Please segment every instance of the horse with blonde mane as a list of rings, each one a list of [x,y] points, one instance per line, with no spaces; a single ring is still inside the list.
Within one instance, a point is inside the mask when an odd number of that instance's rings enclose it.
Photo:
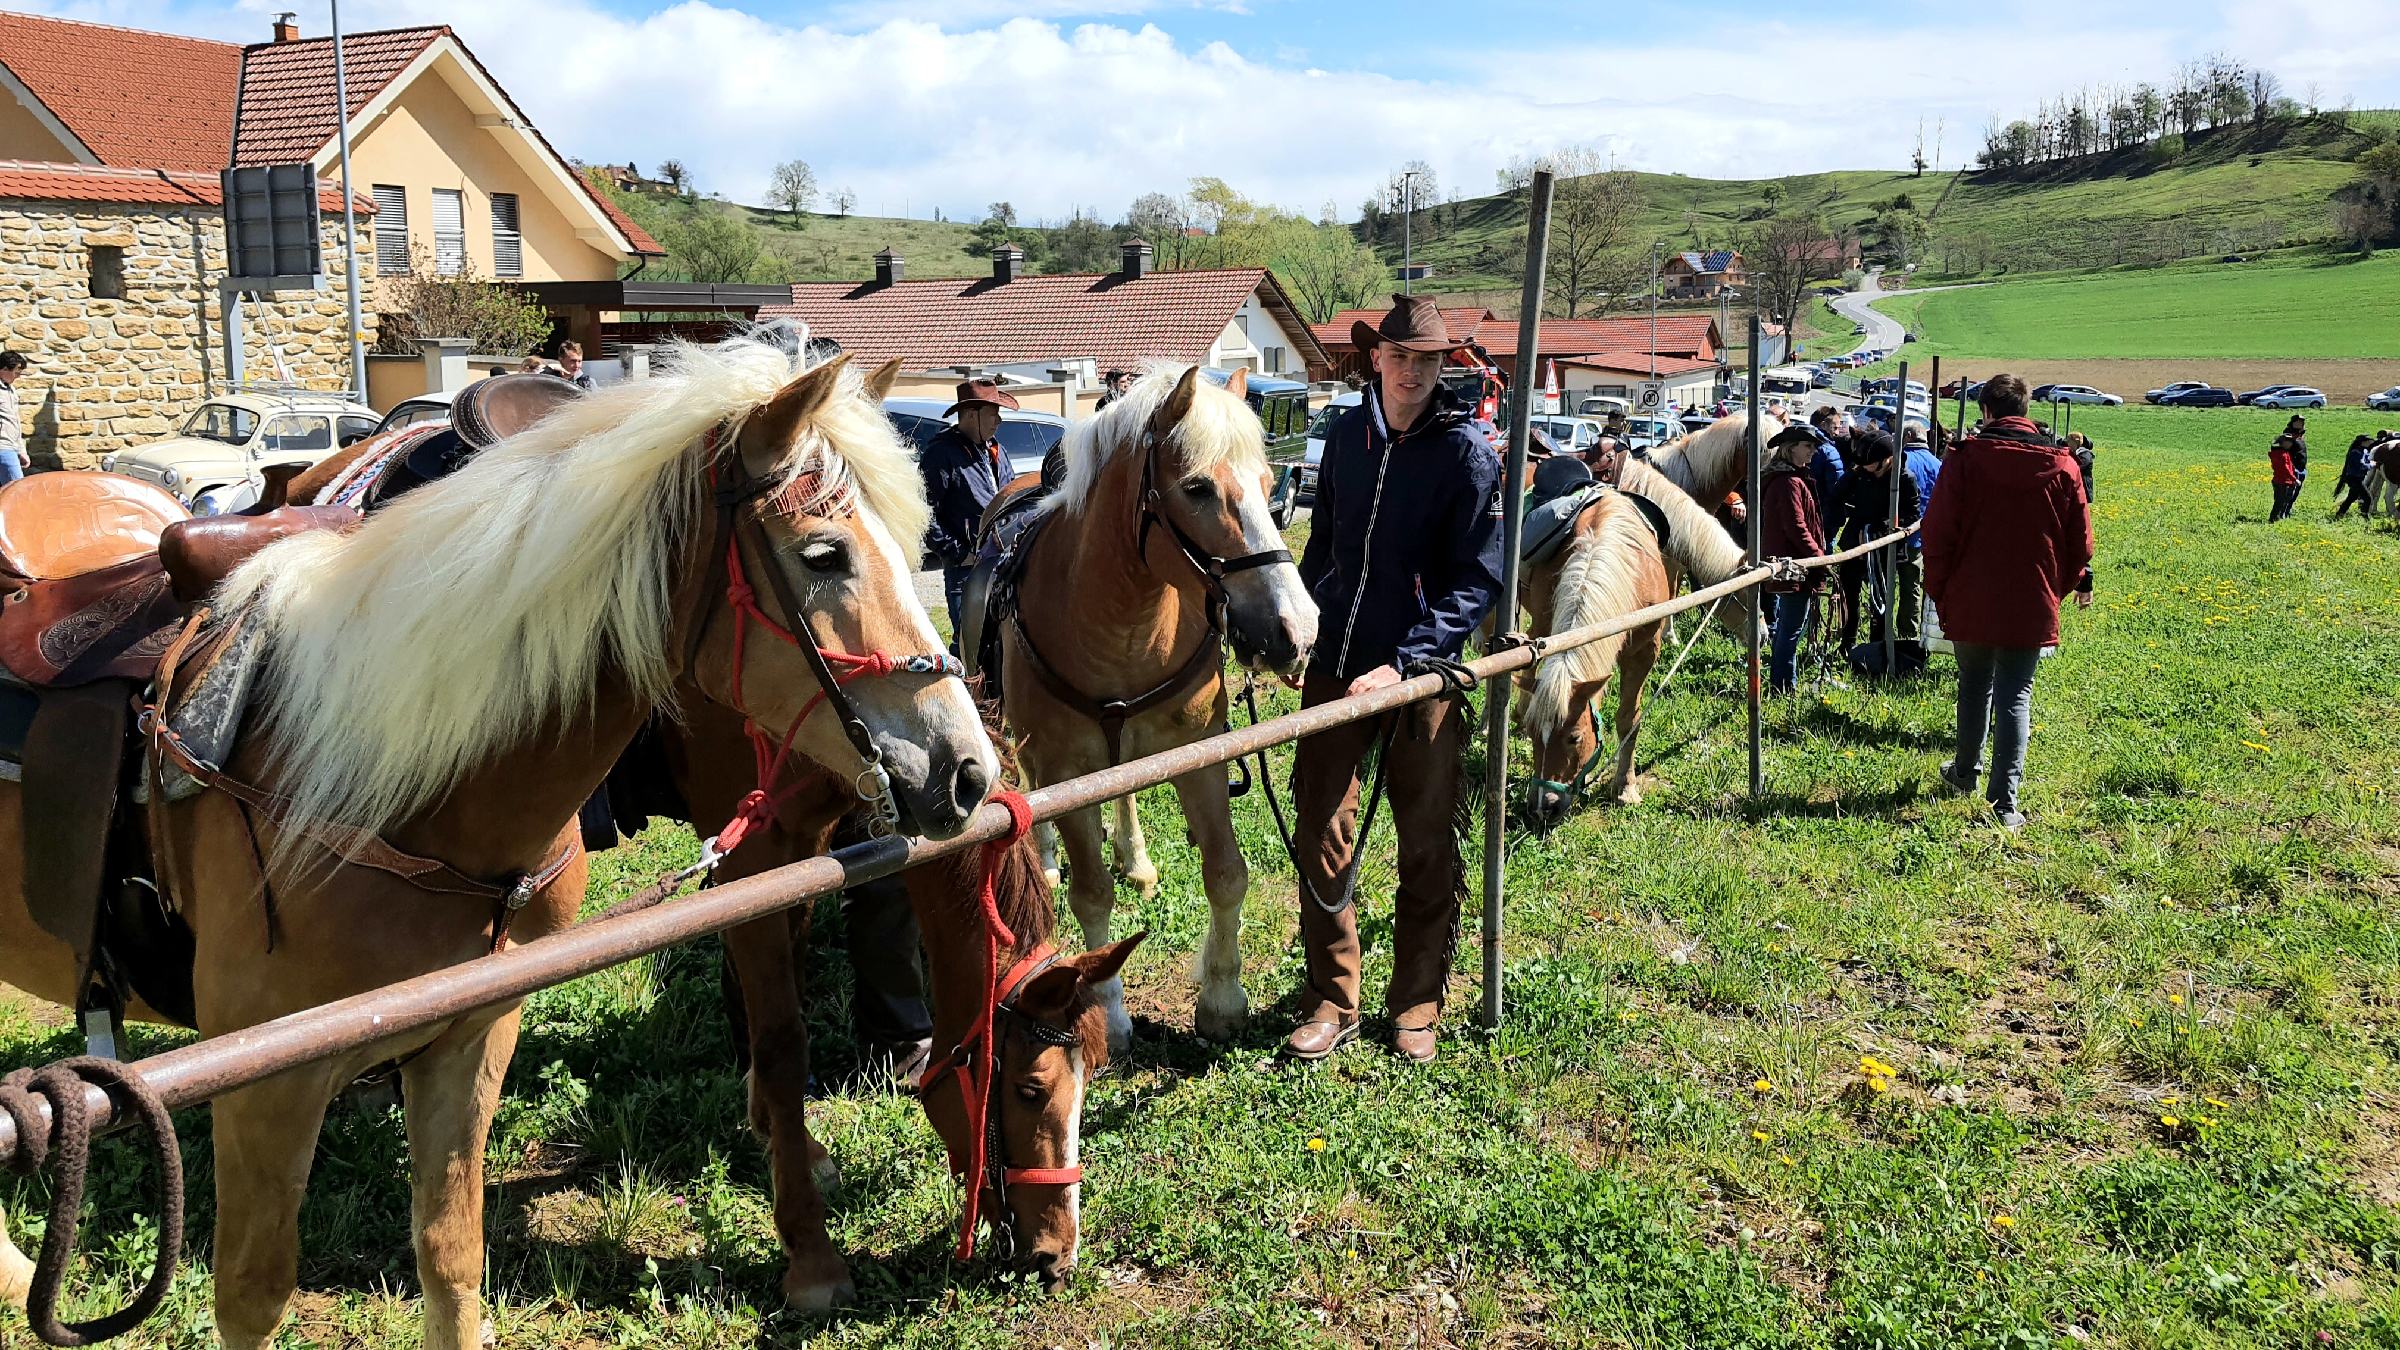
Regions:
[[[1114,404],[1070,433],[1066,480],[1045,506],[1019,580],[1017,613],[1001,632],[1004,717],[1029,782],[1040,787],[1225,731],[1228,700],[1223,648],[1251,671],[1298,672],[1315,640],[1318,616],[1269,512],[1270,479],[1261,424],[1242,396],[1246,377],[1237,371],[1222,389],[1187,367],[1153,369]],[[1200,960],[1196,1027],[1203,1037],[1230,1038],[1246,1020],[1248,1004],[1240,982],[1239,930],[1249,873],[1232,828],[1226,772],[1211,765],[1173,780],[1191,839],[1199,853],[1212,919]],[[1117,893],[1104,856],[1101,814],[1093,807],[1059,820],[1070,866],[1069,900],[1090,948],[1106,946]],[[1128,878],[1147,896],[1158,884],[1131,797],[1117,802],[1116,855]],[[1121,1051],[1131,1039],[1119,981],[1106,986],[1110,1046]]]
[[[921,832],[955,833],[987,795],[998,761],[968,693],[947,664],[881,662],[896,673],[831,690],[816,670],[843,653],[930,654],[939,641],[909,582],[926,509],[910,457],[857,376],[837,360],[803,370],[783,351],[742,340],[678,351],[670,374],[589,395],[345,533],[299,534],[261,551],[218,590],[213,606],[254,628],[262,651],[249,728],[227,763],[198,777],[208,791],[148,808],[161,886],[195,936],[196,1029],[213,1037],[537,938],[571,922],[585,885],[574,816],[653,709],[681,682],[848,783],[880,760],[889,806]],[[424,1345],[459,1350],[481,1342],[483,1147],[520,1020],[513,1003],[387,1039],[216,1099],[216,1324],[226,1346],[259,1347],[273,1338],[297,1281],[297,1216],[325,1109],[336,1091],[371,1065],[399,1059],[406,1095],[416,1257],[425,1300]],[[0,980],[61,1003],[75,1000],[73,952],[32,920],[20,880],[21,806],[0,807]],[[24,1258],[0,1238],[0,1287],[16,1287]],[[810,713],[821,700],[850,713],[849,731]]]
[[[1672,564],[1680,564],[1703,587],[1740,573],[1745,556],[1711,514],[1663,477],[1629,461],[1619,475],[1619,491],[1601,492],[1577,517],[1565,549],[1527,568],[1523,588],[1531,634],[1545,637],[1596,624],[1673,598]],[[1535,778],[1528,811],[1537,824],[1552,825],[1572,808],[1585,780],[1610,750],[1601,740],[1598,704],[1613,674],[1619,684],[1612,772],[1605,793],[1625,806],[1642,800],[1633,771],[1643,692],[1668,627],[1662,618],[1616,636],[1546,656],[1533,669],[1530,691],[1520,675],[1521,718],[1533,744]],[[1647,499],[1665,522],[1663,532],[1631,497]]]
[[[1653,448],[1645,458],[1628,457],[1627,464],[1642,464],[1669,481],[1695,501],[1713,508],[1726,494],[1742,487],[1748,464],[1747,417],[1727,417]],[[1761,412],[1761,435],[1770,438],[1787,424],[1786,419],[1773,413]]]

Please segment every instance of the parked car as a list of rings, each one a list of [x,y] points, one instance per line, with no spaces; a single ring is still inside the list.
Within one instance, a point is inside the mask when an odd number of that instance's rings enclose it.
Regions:
[[[2168,402],[2169,397],[2186,391],[2211,388],[2205,381],[2177,381],[2145,393],[2145,401],[2155,404],[2164,404]]]
[[[2311,387],[2299,386],[2285,386],[2280,390],[2260,396],[2253,400],[2254,406],[2268,408],[2302,408],[2313,409],[2326,407],[2327,398],[2322,391]]]
[[[1265,453],[1275,480],[1270,490],[1270,514],[1279,526],[1288,526],[1295,519],[1298,503],[1295,471],[1304,458],[1307,427],[1309,423],[1308,387],[1305,383],[1252,373],[1246,380],[1246,400],[1259,417],[1265,433]],[[1232,376],[1229,370],[1210,368],[1203,371],[1204,377],[1223,386]]]
[[[1604,432],[1605,423],[1597,419],[1575,416],[1536,415],[1530,419],[1529,426],[1546,437],[1555,450],[1580,456],[1593,446]]]
[[[1820,365],[1810,376],[1811,389],[1822,389],[1829,388],[1833,385],[1835,377],[1834,370],[1828,365]]]
[[[1716,418],[1706,410],[1695,409],[1680,415],[1680,424],[1686,433],[1697,432],[1713,424]]]
[[[253,505],[264,482],[260,470],[269,464],[311,464],[376,432],[379,419],[372,409],[341,394],[295,390],[242,389],[208,398],[186,418],[178,433],[102,457],[101,469],[139,478],[168,490],[197,514],[216,514]]]
[[[2264,386],[2258,389],[2237,394],[2236,399],[2237,404],[2245,406],[2253,405],[2262,397],[2278,393],[2298,386],[2278,383]]]
[[[2381,392],[2367,396],[2366,405],[2370,410],[2387,411],[2400,411],[2400,385],[2396,385]]]
[[[1628,420],[1627,449],[1635,453],[1641,453],[1684,434],[1684,428],[1676,421],[1662,416],[1636,415]]]
[[[2164,406],[2185,407],[2235,407],[2234,391],[2205,385],[2166,392],[2154,401]]]
[[[1338,395],[1317,411],[1307,428],[1303,460],[1294,473],[1294,500],[1297,505],[1313,508],[1316,482],[1321,464],[1325,440],[1334,421],[1347,409],[1358,406],[1362,401],[1362,394],[1353,391]]]
[[[2032,393],[2032,401],[2039,403],[2063,403],[2099,406],[2120,406],[2124,402],[2121,397],[2104,393],[2088,386],[2061,384],[2038,386]]]
[[[1039,471],[1048,452],[1063,440],[1068,426],[1065,418],[1047,412],[1003,409],[998,438],[1013,475]],[[884,400],[885,410],[899,432],[920,451],[951,422],[944,416],[950,402],[939,398],[895,397]]]
[[[1630,414],[1633,408],[1628,400],[1611,396],[1587,395],[1579,400],[1575,409],[1576,415],[1584,417],[1595,417],[1604,419],[1613,414]]]
[[[1863,404],[1850,409],[1850,415],[1860,424],[1873,426],[1888,435],[1893,434],[1895,421],[1905,416],[1904,425],[1922,429],[1930,427],[1930,417],[1913,407],[1904,414],[1900,414],[1887,403],[1881,404]]]
[[[452,405],[459,391],[439,391],[413,396],[396,405],[385,415],[374,433],[379,435],[424,422],[446,422],[450,419]]]

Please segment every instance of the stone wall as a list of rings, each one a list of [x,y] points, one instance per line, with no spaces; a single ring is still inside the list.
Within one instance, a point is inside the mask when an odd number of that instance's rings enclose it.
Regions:
[[[91,468],[100,455],[172,433],[193,407],[227,380],[218,282],[227,271],[222,222],[217,207],[0,201],[0,344],[26,355],[31,364],[15,388],[33,468]],[[286,378],[308,388],[339,390],[348,385],[349,349],[339,217],[324,223],[328,290],[249,303],[244,314],[246,379],[257,383]],[[123,299],[94,298],[93,249],[122,249]],[[361,219],[361,278],[372,285],[374,257],[370,221]],[[375,314],[362,315],[371,348]]]

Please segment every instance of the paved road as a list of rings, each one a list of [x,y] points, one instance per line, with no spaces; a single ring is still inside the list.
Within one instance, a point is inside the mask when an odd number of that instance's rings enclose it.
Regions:
[[[1874,289],[1880,274],[1879,270],[1869,274],[1861,289],[1833,299],[1830,303],[1835,312],[1866,328],[1866,333],[1852,344],[1852,350],[1869,347],[1896,352],[1907,334],[1900,322],[1870,307],[1872,302],[1893,297],[1969,288],[1990,283],[1969,283],[1961,285],[1913,288],[1885,291]]]

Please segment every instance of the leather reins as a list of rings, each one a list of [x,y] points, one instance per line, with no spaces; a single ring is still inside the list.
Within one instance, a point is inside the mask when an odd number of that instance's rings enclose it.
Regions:
[[[1144,429],[1135,536],[1137,559],[1147,560],[1147,539],[1152,526],[1162,526],[1199,577],[1209,598],[1204,611],[1208,629],[1190,656],[1159,684],[1125,699],[1097,700],[1068,681],[1042,656],[1023,622],[1021,603],[1008,619],[1038,683],[1054,698],[1101,726],[1110,768],[1122,763],[1122,733],[1128,721],[1196,685],[1207,672],[1221,670],[1224,621],[1229,599],[1224,585],[1226,578],[1252,569],[1293,562],[1289,548],[1278,548],[1225,558],[1209,552],[1164,511],[1161,491],[1156,484],[1156,459],[1167,437],[1153,424]]]

